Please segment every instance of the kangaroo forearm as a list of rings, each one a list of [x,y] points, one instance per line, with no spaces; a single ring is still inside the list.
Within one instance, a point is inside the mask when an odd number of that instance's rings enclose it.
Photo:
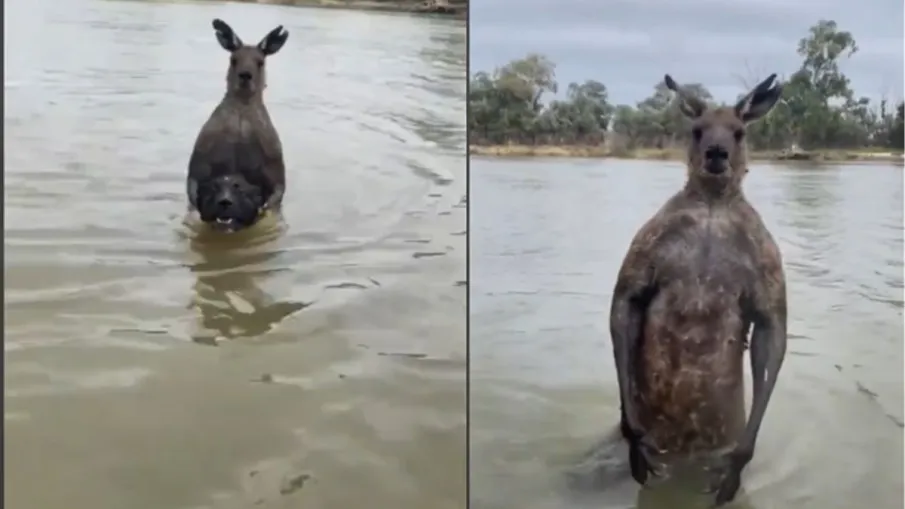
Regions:
[[[750,350],[752,368],[753,386],[752,406],[741,442],[742,446],[753,448],[780,372],[786,351],[787,335],[783,326],[775,321],[755,327],[752,336]]]
[[[630,419],[634,419],[634,412],[628,410],[632,405],[632,390],[634,374],[632,369],[634,365],[633,361],[639,340],[640,311],[632,303],[629,299],[621,299],[614,302],[611,313],[610,329],[613,346],[617,376],[622,404],[626,414]]]

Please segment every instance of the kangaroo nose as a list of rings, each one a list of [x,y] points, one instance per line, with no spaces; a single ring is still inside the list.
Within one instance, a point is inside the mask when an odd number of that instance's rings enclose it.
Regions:
[[[710,145],[705,152],[705,157],[710,160],[724,160],[728,159],[729,155],[727,150],[723,147],[719,145]]]
[[[247,71],[243,71],[238,74],[238,76],[241,80],[246,81],[250,81],[252,77],[251,73]]]

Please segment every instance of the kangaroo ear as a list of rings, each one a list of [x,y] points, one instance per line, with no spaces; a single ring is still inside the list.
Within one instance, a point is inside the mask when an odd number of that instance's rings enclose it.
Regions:
[[[746,123],[752,122],[764,116],[775,106],[782,94],[783,89],[783,85],[779,83],[773,83],[777,76],[775,72],[761,82],[736,104],[735,108],[736,114],[740,119]]]
[[[212,24],[219,44],[226,50],[232,52],[243,46],[243,43],[228,24],[219,19],[213,19]]]
[[[258,44],[258,48],[267,56],[277,53],[285,43],[288,37],[288,31],[284,30],[282,25],[280,25],[267,34]]]
[[[706,104],[699,98],[690,93],[677,84],[673,78],[667,73],[664,78],[665,83],[668,89],[676,93],[679,101],[679,109],[685,116],[692,119],[700,117],[706,109]]]

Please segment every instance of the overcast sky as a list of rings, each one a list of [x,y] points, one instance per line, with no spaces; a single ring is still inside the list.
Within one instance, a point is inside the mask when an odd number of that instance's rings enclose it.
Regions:
[[[764,77],[770,73],[791,74],[802,62],[796,53],[797,41],[807,34],[808,28],[822,18],[836,20],[840,29],[852,32],[861,50],[842,67],[851,80],[857,95],[903,97],[903,0],[482,0],[470,2],[470,65],[472,72],[491,69],[532,52],[544,53],[557,64],[556,73],[562,89],[569,82],[593,78],[604,83],[615,103],[633,103],[648,96],[666,71],[680,82],[702,82],[718,99],[733,100],[742,89],[739,77],[753,74]]]

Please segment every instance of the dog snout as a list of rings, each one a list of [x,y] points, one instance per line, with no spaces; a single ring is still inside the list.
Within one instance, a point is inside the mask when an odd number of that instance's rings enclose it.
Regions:
[[[227,190],[223,190],[215,196],[215,201],[216,205],[219,210],[224,211],[234,206],[236,202],[235,196],[231,195],[233,194]]]
[[[251,80],[252,76],[251,72],[247,71],[243,71],[238,74],[238,76],[242,81],[247,82]]]

